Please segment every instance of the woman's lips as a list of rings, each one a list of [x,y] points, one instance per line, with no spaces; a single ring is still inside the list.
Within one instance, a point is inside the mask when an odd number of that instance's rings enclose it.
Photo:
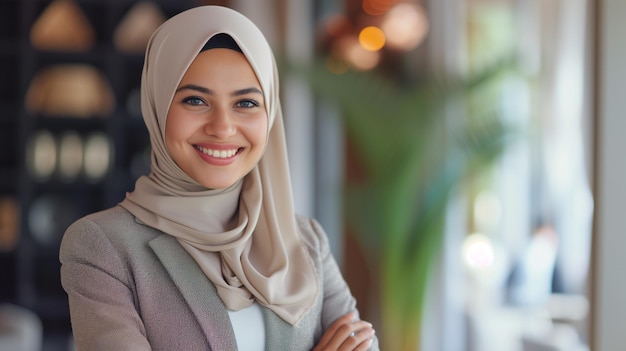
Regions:
[[[206,147],[199,145],[194,145],[194,147],[200,154],[203,159],[209,163],[219,165],[227,165],[235,161],[237,157],[244,148],[233,146],[225,146],[217,148],[215,147]]]

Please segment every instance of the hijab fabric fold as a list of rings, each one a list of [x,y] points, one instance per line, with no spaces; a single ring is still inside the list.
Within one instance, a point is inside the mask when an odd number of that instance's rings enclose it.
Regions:
[[[296,222],[292,199],[283,122],[278,86],[278,74],[274,57],[270,47],[260,30],[248,19],[234,10],[218,6],[201,6],[183,12],[173,17],[156,30],[148,44],[142,76],[141,98],[143,118],[149,131],[152,149],[151,160],[151,174],[138,178],[134,191],[128,193],[120,204],[136,216],[139,221],[175,237],[214,284],[221,299],[230,310],[239,310],[249,306],[255,301],[269,308],[290,324],[295,325],[314,303],[319,293],[319,282],[311,259],[302,243]],[[262,87],[269,121],[268,137],[265,152],[256,167],[242,179],[227,189],[206,189],[192,179],[179,168],[168,153],[165,143],[165,129],[167,113],[176,89],[188,67],[209,39],[219,33],[228,34],[235,40],[252,67]]]

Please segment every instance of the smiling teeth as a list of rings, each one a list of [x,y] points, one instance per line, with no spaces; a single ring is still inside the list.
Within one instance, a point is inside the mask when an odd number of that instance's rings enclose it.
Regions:
[[[228,158],[232,157],[237,153],[237,149],[229,150],[218,150],[208,149],[200,147],[197,147],[198,150],[207,155],[218,158]]]

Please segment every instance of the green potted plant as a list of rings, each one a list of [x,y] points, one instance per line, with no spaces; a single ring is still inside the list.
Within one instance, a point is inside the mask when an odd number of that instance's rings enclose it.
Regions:
[[[344,204],[347,223],[354,231],[371,267],[376,283],[380,321],[377,328],[382,350],[420,350],[420,334],[427,281],[432,264],[439,251],[448,203],[452,197],[472,176],[488,170],[490,165],[504,149],[508,138],[512,135],[510,128],[503,123],[497,111],[498,81],[513,66],[509,61],[496,64],[483,71],[464,78],[450,80],[438,79],[434,76],[416,79],[415,83],[403,85],[375,72],[348,71],[342,74],[333,74],[322,65],[303,70],[314,92],[323,98],[333,102],[342,116],[347,138],[365,174],[357,183],[347,184]],[[459,113],[450,114],[450,108]]]

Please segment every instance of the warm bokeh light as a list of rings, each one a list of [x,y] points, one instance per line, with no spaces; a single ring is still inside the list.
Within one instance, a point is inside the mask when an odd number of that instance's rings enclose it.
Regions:
[[[392,8],[385,16],[383,23],[381,24],[381,28],[387,39],[387,45],[393,48],[406,51],[414,49],[422,42],[428,31],[428,19],[423,9],[416,4],[404,3],[399,3]]]
[[[345,37],[340,40],[340,47],[341,57],[353,67],[360,70],[369,70],[374,68],[380,62],[380,55],[378,51],[369,51],[363,48],[359,43],[357,38],[351,37]]]
[[[377,51],[383,48],[385,44],[385,36],[382,30],[375,26],[369,26],[364,28],[363,28],[359,34],[359,42],[361,46],[365,49],[369,51]]]

